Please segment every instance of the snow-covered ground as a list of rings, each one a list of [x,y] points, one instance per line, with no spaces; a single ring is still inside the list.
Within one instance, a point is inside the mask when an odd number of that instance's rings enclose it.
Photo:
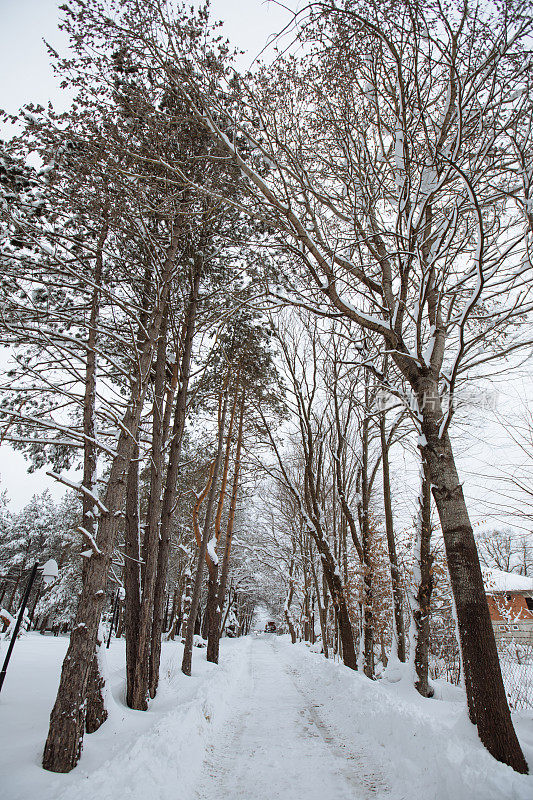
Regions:
[[[18,641],[0,699],[0,783],[2,800],[90,800],[265,800],[366,800],[371,797],[398,800],[532,800],[533,777],[520,776],[492,759],[483,748],[467,718],[461,691],[437,681],[438,699],[424,700],[405,683],[373,682],[298,645],[292,646],[286,637],[264,636],[222,641],[220,667],[205,662],[205,650],[195,650],[192,679],[180,674],[181,644],[164,643],[161,688],[148,712],[134,712],[124,706],[124,644],[114,640],[108,654],[110,720],[96,733],[86,737],[80,765],[68,775],[49,774],[38,766],[67,639],[29,634]],[[533,715],[524,713],[515,717],[522,745],[533,768]]]

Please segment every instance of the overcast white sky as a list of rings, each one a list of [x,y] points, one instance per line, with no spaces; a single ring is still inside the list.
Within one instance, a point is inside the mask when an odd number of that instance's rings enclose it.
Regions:
[[[52,73],[42,38],[46,39],[60,52],[66,42],[57,28],[57,0],[0,0],[0,74],[3,79],[0,91],[0,107],[14,113],[25,103],[32,101],[46,105],[50,98],[58,108],[67,106],[68,99],[64,98]],[[524,456],[509,444],[505,420],[513,419],[517,407],[531,392],[532,382],[517,375],[511,381],[507,378],[494,387],[497,394],[496,413],[480,407],[471,409],[476,424],[472,430],[456,435],[456,449],[460,451],[461,474],[466,481],[465,489],[471,500],[470,507],[476,519],[487,518],[487,508],[482,502],[496,492],[497,484],[489,477],[508,463],[520,464]],[[212,0],[212,17],[224,20],[226,34],[233,44],[247,51],[240,64],[245,68],[263,48],[269,36],[280,30],[290,18],[288,12],[277,4],[260,0]],[[30,500],[33,494],[47,488],[58,498],[64,490],[45,475],[45,469],[29,476],[23,457],[4,444],[0,450],[0,489],[7,489],[12,508],[17,509]],[[287,0],[286,5],[296,9],[297,1]]]

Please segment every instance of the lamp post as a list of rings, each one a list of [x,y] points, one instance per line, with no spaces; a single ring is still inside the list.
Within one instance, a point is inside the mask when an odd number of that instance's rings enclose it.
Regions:
[[[44,585],[50,585],[58,578],[58,567],[57,563],[54,559],[50,559],[41,568],[36,561],[33,567],[27,584],[14,629],[11,638],[7,653],[0,674],[0,691],[1,691],[12,652],[21,626],[23,621],[24,613],[38,570],[41,569]]]

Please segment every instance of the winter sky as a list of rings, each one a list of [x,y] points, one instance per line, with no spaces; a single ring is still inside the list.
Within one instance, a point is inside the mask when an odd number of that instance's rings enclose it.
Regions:
[[[531,369],[526,366],[514,373],[511,380],[507,374],[484,383],[482,392],[473,395],[467,411],[469,425],[457,427],[454,438],[461,470],[474,519],[495,525],[488,512],[487,500],[506,501],[496,493],[502,492],[502,485],[493,477],[510,464],[521,465],[526,459],[509,434],[510,427],[519,417],[532,390]],[[46,105],[50,99],[57,108],[63,108],[69,103],[60,90],[50,67],[43,38],[47,40],[60,52],[65,48],[65,37],[57,30],[59,0],[0,0],[0,73],[4,78],[0,96],[0,106],[10,113],[29,101]],[[246,68],[261,51],[271,35],[281,30],[290,20],[290,13],[279,4],[263,0],[212,0],[212,17],[224,20],[224,31],[233,44],[246,52],[240,59],[241,67]],[[45,474],[45,469],[29,476],[23,457],[4,444],[0,450],[0,489],[6,489],[13,509],[18,509],[31,499],[32,494],[49,488],[54,496],[60,497],[64,490]],[[412,473],[414,457],[397,453],[397,475]],[[286,3],[293,8],[298,8],[296,1]],[[0,363],[5,363],[5,354],[0,354]],[[5,127],[1,134],[10,135]]]

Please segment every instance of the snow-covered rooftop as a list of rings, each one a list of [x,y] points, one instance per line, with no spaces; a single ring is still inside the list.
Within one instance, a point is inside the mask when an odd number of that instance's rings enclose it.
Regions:
[[[495,568],[484,568],[482,571],[486,591],[503,592],[512,592],[533,591],[533,578],[520,575],[515,573],[511,573]]]

